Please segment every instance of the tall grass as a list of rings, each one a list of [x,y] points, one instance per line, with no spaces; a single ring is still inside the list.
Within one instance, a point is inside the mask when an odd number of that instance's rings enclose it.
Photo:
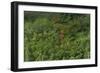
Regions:
[[[90,58],[90,15],[88,14],[80,14],[62,13],[58,13],[40,12],[33,12],[25,11],[24,14],[24,61],[40,61],[57,60],[64,60],[81,59],[85,59]]]

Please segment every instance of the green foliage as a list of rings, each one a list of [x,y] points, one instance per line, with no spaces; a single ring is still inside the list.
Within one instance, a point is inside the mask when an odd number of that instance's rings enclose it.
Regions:
[[[81,14],[63,13],[58,13],[40,12],[33,12],[25,11],[24,14],[24,47],[24,61],[37,61],[54,60],[61,60],[78,59],[83,59],[90,58],[90,15],[88,14]]]

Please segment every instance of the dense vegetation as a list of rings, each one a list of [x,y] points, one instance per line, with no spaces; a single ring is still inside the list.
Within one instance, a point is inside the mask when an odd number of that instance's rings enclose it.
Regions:
[[[62,60],[79,59],[85,59],[90,58],[90,15],[88,14],[79,14],[67,13],[63,13],[45,12],[37,12],[25,11],[24,14],[24,61],[39,61],[56,60]]]

